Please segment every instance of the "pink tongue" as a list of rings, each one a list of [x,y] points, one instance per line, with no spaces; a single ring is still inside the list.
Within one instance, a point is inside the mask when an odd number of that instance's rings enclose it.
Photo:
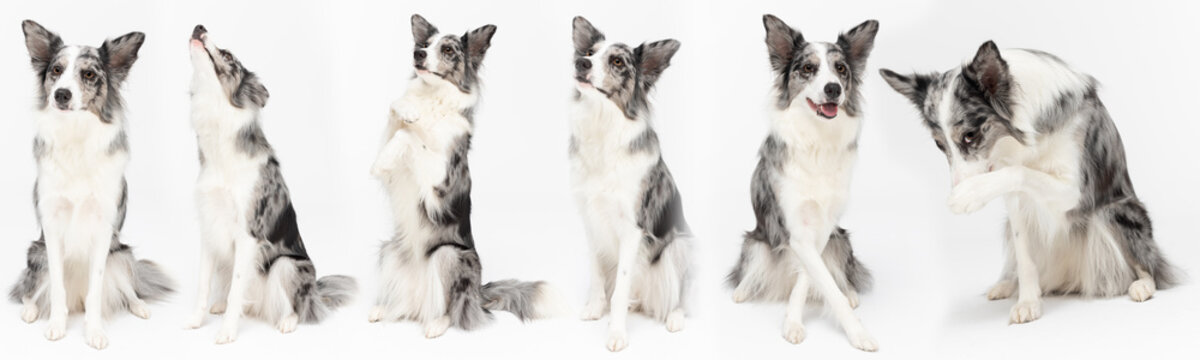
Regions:
[[[837,113],[837,108],[838,108],[836,104],[823,104],[819,106],[819,108],[822,114],[826,116],[831,118],[836,117]]]

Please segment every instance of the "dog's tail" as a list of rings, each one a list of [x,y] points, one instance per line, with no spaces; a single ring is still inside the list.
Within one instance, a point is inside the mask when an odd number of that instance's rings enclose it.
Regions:
[[[322,277],[315,282],[315,292],[308,294],[301,299],[301,303],[296,308],[302,322],[309,323],[317,323],[324,319],[331,310],[341,307],[351,302],[357,290],[357,281],[351,277],[340,275],[330,275]]]
[[[175,284],[162,270],[157,264],[148,260],[140,260],[135,263],[133,268],[134,290],[139,299],[147,301],[154,301],[161,300],[175,291]]]
[[[530,282],[522,282],[510,279],[487,283],[482,288],[485,301],[483,308],[490,310],[497,310],[511,312],[523,321],[563,316],[569,313],[569,308],[566,304],[565,298],[553,287],[544,281]]]

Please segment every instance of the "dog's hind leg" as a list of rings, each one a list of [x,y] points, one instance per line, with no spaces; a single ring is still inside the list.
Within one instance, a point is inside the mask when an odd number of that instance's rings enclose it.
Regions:
[[[114,282],[115,288],[118,292],[127,308],[130,313],[142,319],[149,319],[150,315],[146,302],[138,297],[133,284],[135,275],[132,270],[133,265],[134,267],[132,256],[126,252],[123,256],[129,256],[128,262],[120,263],[114,259],[110,261],[110,272],[121,271],[121,275],[112,275],[110,279]],[[110,258],[114,256],[121,256],[117,254],[112,254]],[[117,267],[125,267],[124,270]]]
[[[1131,299],[1138,302],[1146,301],[1152,297],[1157,289],[1169,287],[1176,282],[1175,270],[1166,260],[1159,250],[1153,238],[1151,221],[1143,205],[1133,197],[1107,206],[1099,215],[1104,217],[1110,231],[1130,267],[1138,278],[1128,286],[1128,293]]]
[[[295,310],[293,302],[298,296],[293,296],[302,287],[305,280],[313,284],[309,291],[315,291],[315,281],[311,279],[302,279],[295,261],[290,258],[281,257],[275,260],[270,269],[267,278],[264,303],[264,314],[268,319],[275,320],[276,329],[282,333],[291,333],[298,327],[299,317]]]

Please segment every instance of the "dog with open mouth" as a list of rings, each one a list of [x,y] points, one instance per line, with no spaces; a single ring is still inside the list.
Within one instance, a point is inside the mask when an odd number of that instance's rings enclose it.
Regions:
[[[807,41],[802,34],[773,15],[763,15],[770,64],[775,76],[774,95],[769,134],[759,150],[759,162],[753,175],[751,191],[757,226],[745,234],[740,259],[727,278],[734,289],[734,301],[784,301],[788,303],[783,335],[790,343],[800,343],[806,336],[802,316],[808,297],[821,299],[837,318],[853,346],[864,351],[876,351],[878,346],[853,312],[859,301],[858,294],[870,287],[871,275],[854,255],[847,231],[837,224],[846,206],[862,120],[862,102],[860,89],[879,24],[869,20],[840,35],[835,43]]]

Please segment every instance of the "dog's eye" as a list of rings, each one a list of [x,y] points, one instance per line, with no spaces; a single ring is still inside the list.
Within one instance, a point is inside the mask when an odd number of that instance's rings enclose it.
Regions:
[[[816,67],[810,64],[806,64],[802,66],[802,71],[805,73],[812,73],[816,71]]]
[[[95,78],[96,74],[95,72],[89,70],[85,70],[82,74],[83,78],[87,80],[91,80]]]
[[[965,133],[962,138],[962,142],[966,144],[972,144],[976,143],[979,139],[979,132],[974,130]]]
[[[617,57],[614,57],[611,61],[612,65],[619,68],[624,66],[624,62],[621,58]]]
[[[452,47],[448,46],[443,46],[441,50],[443,54],[447,55],[451,55],[454,52]]]
[[[64,70],[62,66],[58,65],[56,65],[51,68],[51,72],[55,75],[61,75],[63,71]]]
[[[594,55],[594,51],[590,49],[586,51],[585,56],[585,57],[589,57],[593,55]]]
[[[847,69],[846,68],[843,64],[837,64],[836,67],[836,71],[840,74],[845,74]]]
[[[223,59],[227,62],[231,62],[233,59],[232,55],[229,53],[224,53],[223,55]]]

